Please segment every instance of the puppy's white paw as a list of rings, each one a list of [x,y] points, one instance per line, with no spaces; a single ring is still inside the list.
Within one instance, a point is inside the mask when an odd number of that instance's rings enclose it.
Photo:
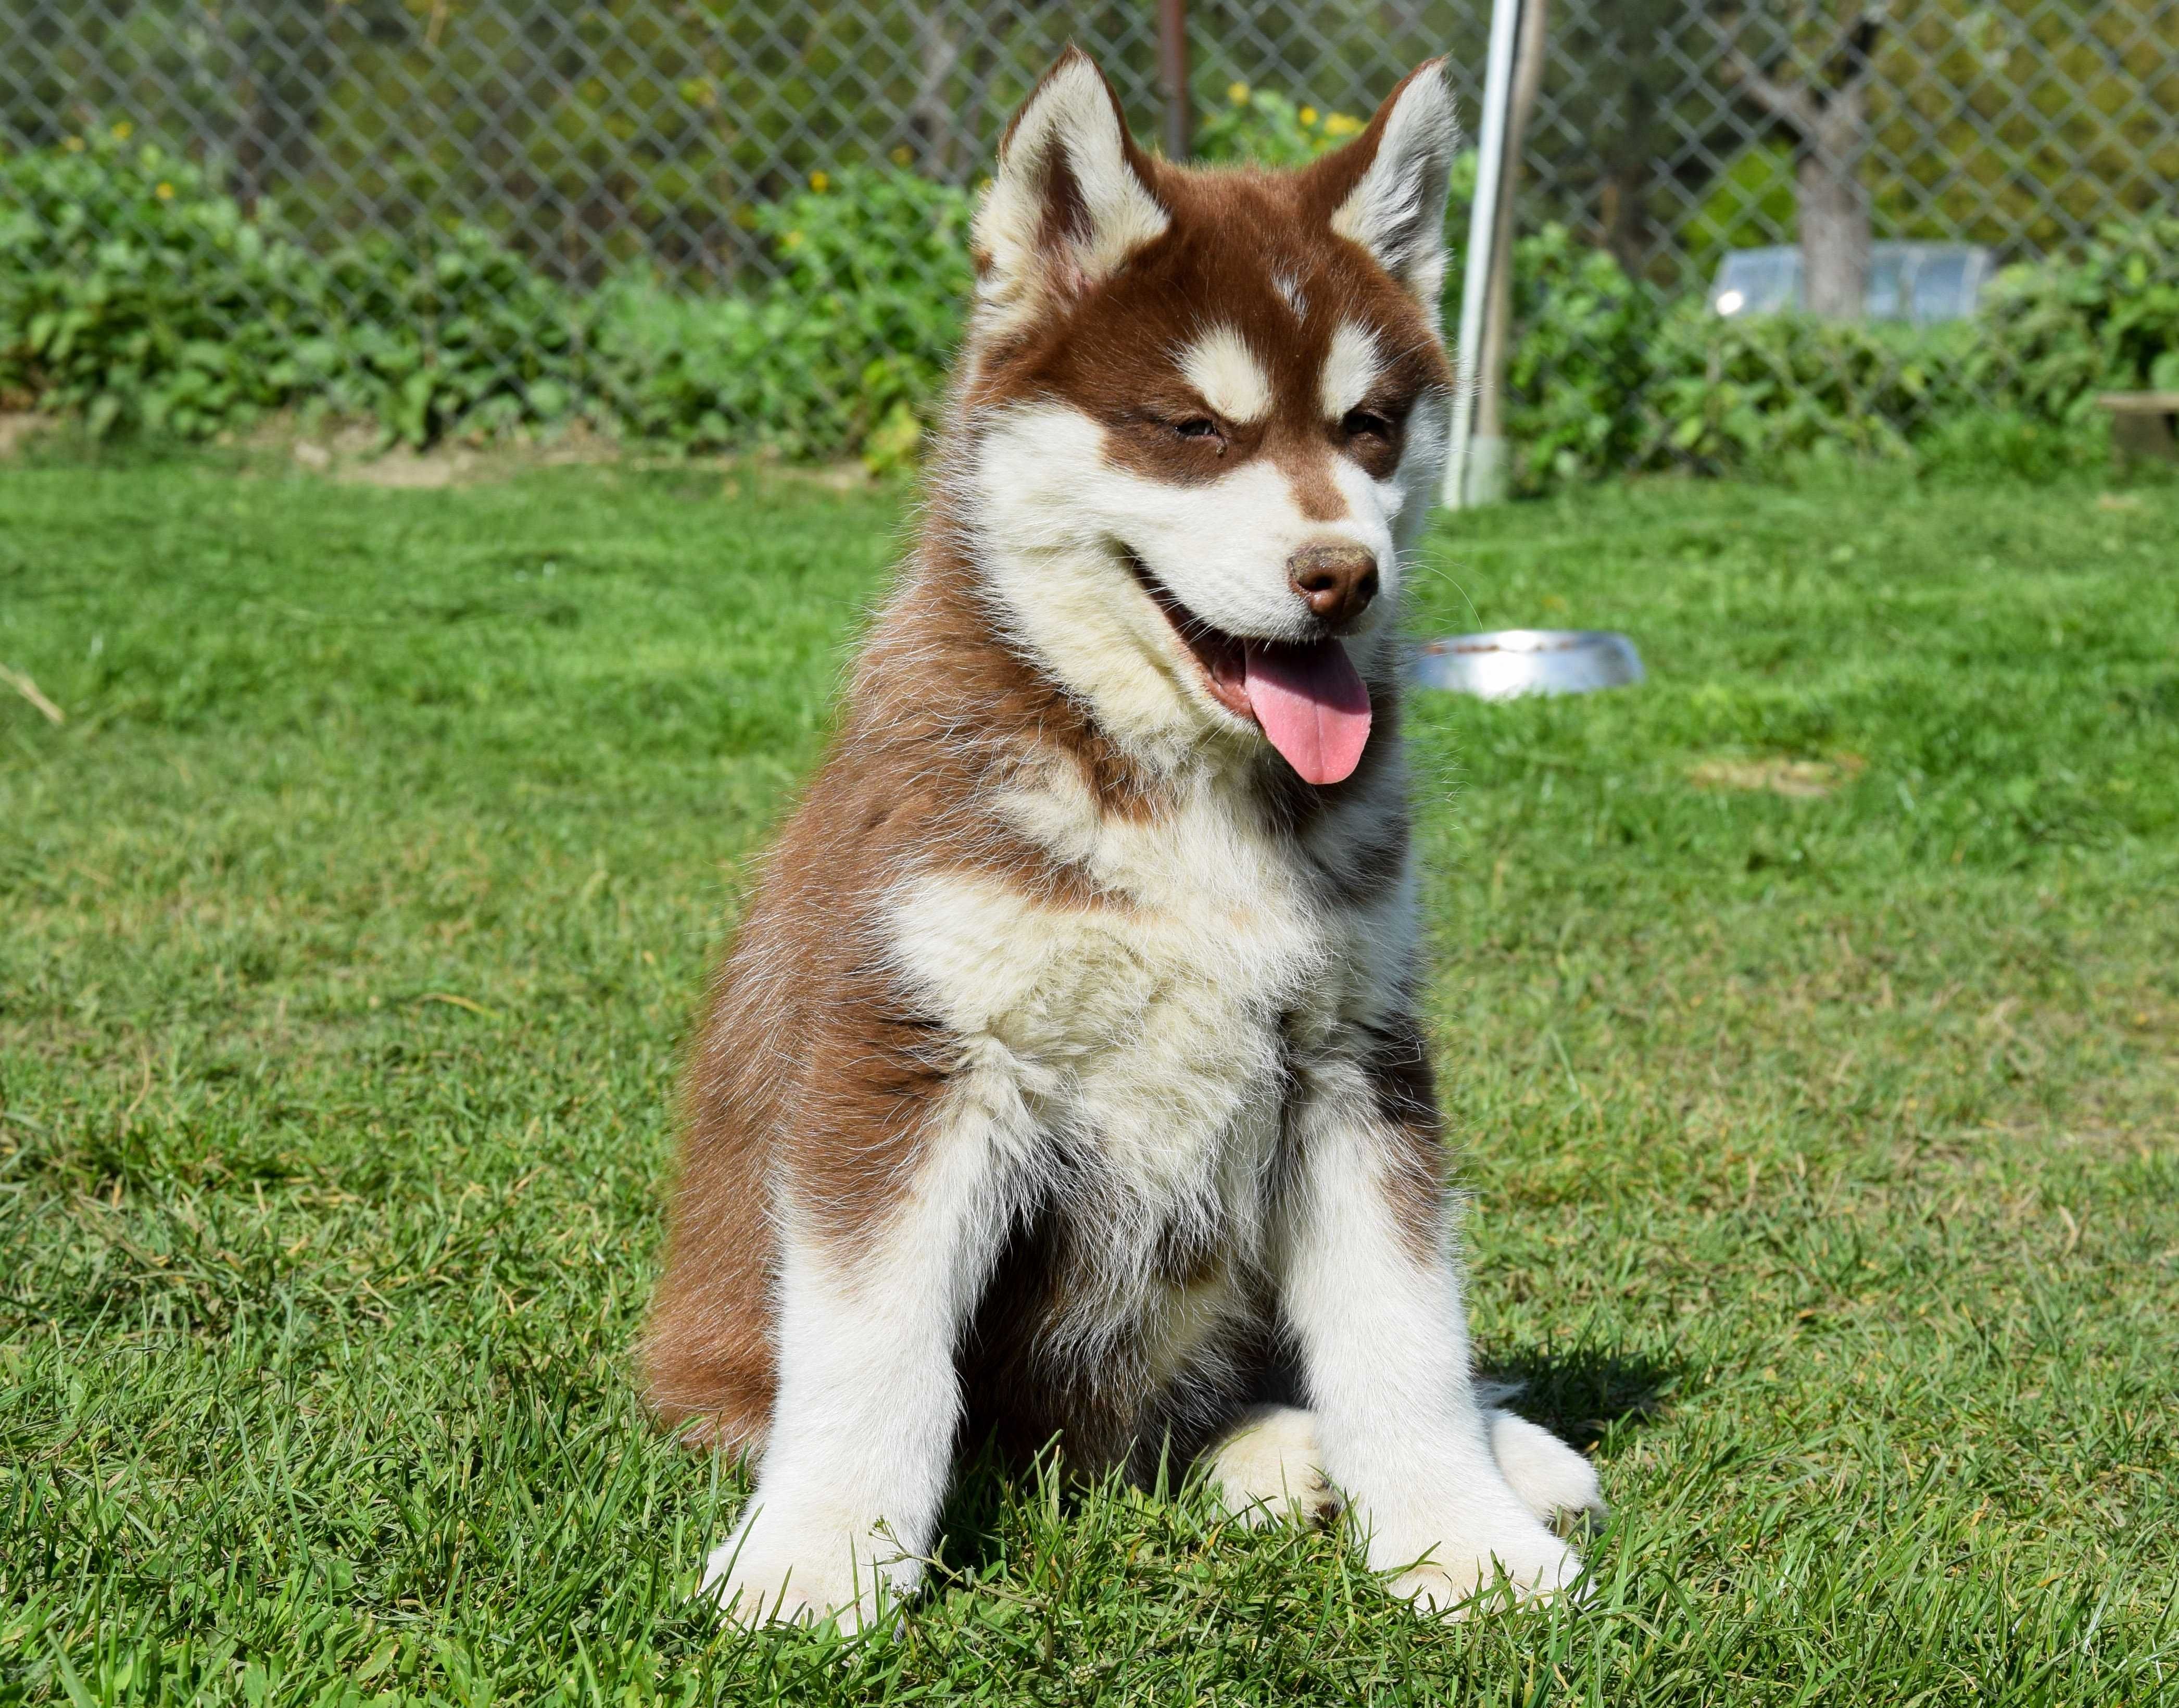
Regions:
[[[1562,1515],[1584,1515],[1592,1524],[1600,1523],[1609,1514],[1594,1467],[1588,1458],[1545,1429],[1506,1409],[1495,1409],[1489,1414],[1490,1443],[1500,1470],[1520,1500],[1536,1517],[1548,1524]]]
[[[1524,1513],[1507,1513],[1493,1524],[1479,1527],[1472,1522],[1448,1524],[1446,1539],[1430,1548],[1428,1557],[1397,1572],[1388,1579],[1389,1593],[1424,1614],[1457,1622],[1474,1610],[1476,1594],[1502,1579],[1518,1604],[1540,1604],[1563,1594],[1579,1575],[1582,1563],[1574,1551],[1540,1522]],[[1373,1547],[1375,1556],[1391,1551]]]
[[[881,1579],[896,1597],[912,1585],[917,1562],[899,1559],[900,1551],[881,1537],[824,1527],[802,1528],[773,1519],[753,1535],[748,1520],[707,1557],[699,1594],[716,1601],[724,1617],[738,1624],[818,1623],[832,1618],[843,1635],[859,1632],[876,1615]]]
[[[1245,1524],[1256,1527],[1285,1517],[1326,1524],[1338,1514],[1342,1502],[1322,1468],[1314,1414],[1298,1408],[1276,1406],[1253,1410],[1205,1455],[1207,1480],[1224,1512]]]

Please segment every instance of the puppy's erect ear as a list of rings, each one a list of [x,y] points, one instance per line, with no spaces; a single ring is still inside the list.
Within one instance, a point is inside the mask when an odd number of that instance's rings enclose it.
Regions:
[[[1309,200],[1336,234],[1360,244],[1422,304],[1432,326],[1436,327],[1446,259],[1443,228],[1450,169],[1458,141],[1458,126],[1441,59],[1427,62],[1402,80],[1356,140],[1309,168]]]
[[[1095,64],[1078,48],[1069,47],[1032,92],[1007,128],[1000,146],[996,174],[984,196],[973,227],[980,302],[1007,316],[1048,294],[1070,298],[1112,273],[1128,255],[1165,232],[1170,217],[1150,190],[1147,162],[1129,135],[1117,98]]]

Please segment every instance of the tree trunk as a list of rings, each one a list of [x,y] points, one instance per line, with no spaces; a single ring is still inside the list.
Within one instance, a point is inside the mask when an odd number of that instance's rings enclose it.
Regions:
[[[1811,58],[1802,81],[1784,85],[1765,74],[1740,47],[1729,46],[1723,69],[1730,83],[1793,133],[1797,145],[1798,221],[1803,264],[1803,307],[1818,318],[1854,319],[1863,313],[1872,240],[1870,212],[1859,172],[1869,146],[1868,88],[1875,45],[1887,17],[1880,3],[1842,22],[1831,47]]]
[[[1629,278],[1640,277],[1647,269],[1651,234],[1648,213],[1648,200],[1656,151],[1649,140],[1657,132],[1656,102],[1645,83],[1631,82],[1625,93],[1626,114],[1616,134],[1605,140],[1599,209],[1603,246],[1612,254]]]
[[[1858,174],[1867,147],[1865,91],[1858,85],[1836,93],[1803,140],[1797,164],[1798,232],[1802,255],[1804,306],[1811,315],[1827,319],[1858,319],[1863,313],[1872,246],[1871,212]]]
[[[962,52],[944,17],[942,0],[936,0],[914,14],[914,54],[920,68],[916,91],[909,107],[907,122],[919,170],[929,178],[943,180],[951,177],[954,140],[958,118],[946,96]]]

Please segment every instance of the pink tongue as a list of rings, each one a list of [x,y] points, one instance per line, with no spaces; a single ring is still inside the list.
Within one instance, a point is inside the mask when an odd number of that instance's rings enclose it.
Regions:
[[[1365,686],[1337,640],[1326,640],[1305,645],[1249,642],[1245,650],[1244,685],[1250,706],[1269,740],[1304,780],[1319,786],[1336,783],[1351,774],[1358,763],[1371,728],[1371,707]]]

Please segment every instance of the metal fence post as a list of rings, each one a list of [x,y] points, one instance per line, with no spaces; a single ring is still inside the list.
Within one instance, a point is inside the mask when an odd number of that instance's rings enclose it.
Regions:
[[[1512,58],[1521,0],[1493,0],[1486,67],[1485,91],[1467,253],[1463,259],[1463,283],[1450,448],[1441,497],[1447,508],[1462,508],[1468,501],[1468,475],[1485,316],[1498,228],[1497,206],[1504,174],[1504,155]]]

